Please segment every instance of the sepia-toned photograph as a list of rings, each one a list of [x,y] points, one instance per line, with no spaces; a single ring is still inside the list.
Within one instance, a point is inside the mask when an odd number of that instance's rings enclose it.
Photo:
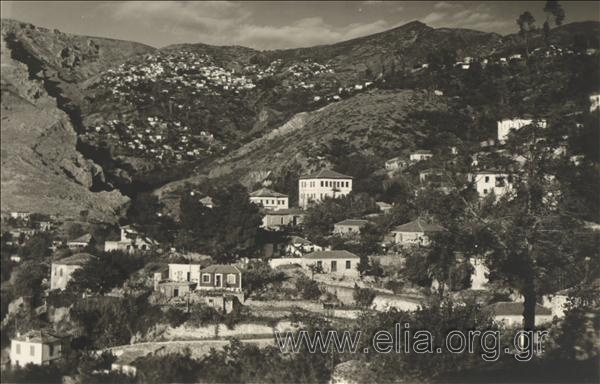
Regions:
[[[0,383],[90,384],[247,383],[297,384],[600,383],[600,1],[6,1],[2,0],[0,74],[1,182]]]

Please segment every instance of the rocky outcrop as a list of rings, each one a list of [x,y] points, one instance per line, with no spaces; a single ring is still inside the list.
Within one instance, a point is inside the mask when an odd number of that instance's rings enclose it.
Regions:
[[[69,115],[60,109],[56,99],[48,94],[39,61],[28,60],[20,61],[14,57],[24,58],[23,53],[19,57],[11,48],[11,43],[20,43],[18,32],[10,25],[6,29],[3,20],[1,55],[2,59],[1,106],[2,110],[1,177],[1,211],[23,211],[36,212],[66,217],[78,217],[83,212],[87,212],[87,217],[91,220],[114,222],[129,199],[116,190],[95,191],[105,182],[102,168],[76,150],[77,136]],[[73,57],[74,52],[62,49],[60,55],[63,61],[60,65],[77,65],[78,60]]]

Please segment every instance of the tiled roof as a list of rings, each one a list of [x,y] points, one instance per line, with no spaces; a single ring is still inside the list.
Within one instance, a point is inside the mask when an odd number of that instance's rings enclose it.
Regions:
[[[93,255],[86,253],[77,253],[77,254],[58,260],[53,262],[54,264],[67,265],[82,265],[87,263],[95,258]]]
[[[393,232],[437,232],[442,231],[445,229],[439,225],[431,223],[428,223],[420,219],[417,219],[412,221],[398,226],[393,229]]]
[[[432,154],[432,152],[428,150],[417,150],[415,151],[414,151],[410,154]]]
[[[199,272],[204,273],[241,273],[241,272],[237,267],[233,265],[218,264],[214,264],[204,268]]]
[[[345,250],[334,250],[330,251],[316,251],[309,254],[303,256],[303,258],[310,259],[357,259],[360,257],[350,252]]]
[[[493,312],[495,316],[521,315],[522,315],[524,308],[524,303],[520,302],[498,302],[491,305],[487,307]],[[551,310],[536,303],[536,309],[535,311],[536,315],[549,315],[553,314]]]
[[[14,337],[14,340],[23,341],[33,342],[38,343],[55,343],[60,341],[60,338],[52,335],[44,331],[38,330],[31,330],[23,334]]]
[[[334,224],[335,225],[355,226],[363,226],[369,223],[370,222],[366,220],[356,219],[348,219],[344,220]]]
[[[300,179],[352,179],[353,177],[346,175],[330,170],[324,169],[309,175],[301,176]]]
[[[250,194],[250,197],[287,197],[287,195],[273,191],[273,190],[266,188],[262,188],[256,191],[255,191]]]

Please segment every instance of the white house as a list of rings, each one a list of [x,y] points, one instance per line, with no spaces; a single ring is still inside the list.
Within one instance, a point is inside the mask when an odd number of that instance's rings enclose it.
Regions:
[[[469,175],[468,179],[474,183],[480,198],[484,198],[485,197],[493,192],[497,198],[506,194],[512,191],[514,187],[511,175],[500,171],[490,170],[482,170]]]
[[[517,130],[523,127],[528,125],[535,124],[542,128],[546,128],[547,123],[545,119],[540,119],[536,120],[532,119],[515,118],[511,119],[504,119],[497,122],[498,141],[502,143],[506,141],[511,130]]]
[[[427,150],[417,150],[417,151],[410,153],[409,158],[410,161],[415,162],[421,161],[429,159],[433,157],[433,153],[431,151]]]
[[[120,240],[114,241],[105,241],[104,249],[106,252],[118,250],[130,253],[138,251],[147,251],[155,248],[158,244],[157,242],[138,233],[136,230],[129,226],[123,226],[121,230]]]
[[[380,202],[376,202],[376,204],[381,212],[386,213],[390,212],[390,211],[393,207],[393,205],[388,203],[379,201]]]
[[[395,227],[391,232],[393,236],[395,244],[404,245],[415,245],[426,246],[430,244],[430,240],[429,235],[433,233],[439,232],[444,230],[444,228],[437,224],[429,223],[419,218],[412,221]]]
[[[302,267],[306,270],[310,271],[316,269],[326,274],[349,277],[352,278],[358,278],[360,274],[357,267],[360,260],[359,256],[345,250],[334,250],[330,251],[318,251],[302,256]]]
[[[74,255],[73,255],[54,262],[51,265],[50,289],[52,290],[57,289],[64,290],[69,282],[74,271],[82,267],[95,257],[87,253],[79,253]]]
[[[523,324],[523,316],[524,304],[521,302],[498,302],[488,306],[487,308],[493,316],[494,321],[510,327],[521,327]],[[535,315],[535,326],[551,322],[553,318],[552,311],[549,309],[538,304],[536,304]]]
[[[58,338],[45,332],[37,330],[33,330],[23,334],[18,333],[15,337],[11,339],[10,357],[11,365],[22,367],[28,364],[41,365],[47,365],[61,358],[62,352],[61,340]]]
[[[339,235],[359,235],[361,228],[370,223],[366,220],[358,219],[347,219],[334,224],[334,229],[333,233]]]
[[[300,177],[299,182],[299,206],[304,209],[308,207],[310,203],[315,203],[320,201],[327,197],[337,198],[347,195],[352,191],[352,186],[353,178],[331,170],[322,170],[313,174]]]
[[[289,205],[288,196],[284,194],[276,192],[270,189],[266,188],[262,188],[258,190],[253,192],[249,195],[250,201],[269,210],[273,210],[288,209]]]
[[[169,263],[168,266],[169,269],[168,274],[168,280],[176,282],[191,282],[198,283],[200,280],[200,271],[203,267],[199,264],[191,264],[173,263]]]
[[[407,164],[407,163],[402,157],[398,156],[388,160],[385,163],[385,169],[388,171],[394,171],[406,168]]]
[[[303,211],[297,208],[292,208],[290,209],[268,210],[263,211],[264,215],[262,221],[262,227],[267,229],[274,230],[280,230],[285,228],[289,226],[294,227],[301,224],[303,220],[304,216]]]
[[[600,109],[600,94],[594,94],[589,96],[590,103],[590,107],[589,111],[592,112],[593,112],[596,110]]]

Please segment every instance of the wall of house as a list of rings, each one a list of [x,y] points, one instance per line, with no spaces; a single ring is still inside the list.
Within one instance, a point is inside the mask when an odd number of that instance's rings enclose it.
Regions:
[[[532,119],[506,119],[497,122],[498,140],[503,143],[508,137],[511,130],[517,130],[525,126],[533,123],[535,121]],[[546,126],[546,121],[541,119],[538,123],[540,127],[545,128]]]
[[[334,225],[334,233],[337,234],[359,234],[361,226],[355,225],[336,225],[338,224]]]
[[[424,232],[394,232],[395,235],[394,240],[396,244],[405,245],[429,245],[429,240],[428,236],[426,236]]]
[[[59,289],[64,290],[71,278],[72,273],[78,269],[82,267],[78,265],[71,265],[57,264],[53,263],[51,267],[51,280],[50,289]]]
[[[201,271],[200,281],[197,289],[222,289],[236,291],[241,291],[242,283],[242,278],[240,273],[209,273]],[[227,278],[230,276],[234,276],[235,281],[231,281]],[[217,276],[220,276],[220,283],[217,282]],[[209,276],[208,280],[204,276]]]
[[[406,299],[399,296],[385,295],[377,295],[374,299],[371,308],[375,309],[379,311],[386,311],[393,307],[399,310],[406,311],[415,311],[422,305],[411,300]]]
[[[497,323],[502,323],[507,326],[521,327],[523,323],[523,317],[520,313],[519,315],[500,315],[494,316],[494,321],[499,322]],[[542,315],[536,314],[535,319],[535,325],[538,326],[552,321],[553,317],[552,315]]]
[[[286,197],[250,197],[250,201],[267,209],[275,210],[288,209],[289,207],[289,199]]]
[[[474,268],[474,271],[471,277],[472,282],[471,289],[478,290],[486,289],[487,284],[489,281],[487,277],[489,270],[484,264],[482,260],[474,259],[476,258],[471,258],[470,261]]]
[[[49,364],[50,361],[60,358],[61,354],[61,347],[60,343],[55,343],[53,346],[53,353],[50,355],[50,345],[34,342],[21,341],[17,340],[11,340],[11,350],[10,352],[11,364],[15,366],[17,365],[22,367],[28,364],[43,365]],[[20,352],[18,354],[16,350],[20,348]]]
[[[199,283],[200,279],[200,272],[201,266],[198,264],[169,264],[169,270],[168,279],[174,281],[187,281]],[[187,278],[189,273],[189,279]]]
[[[354,259],[345,259],[341,258],[337,259],[308,259],[304,258],[306,259],[302,259],[302,265],[305,270],[310,271],[310,267],[313,265],[318,265],[319,261],[322,267],[323,273],[330,274],[338,276],[344,276],[352,278],[358,278],[360,274],[357,268],[359,260],[358,258]],[[336,271],[332,271],[332,262],[336,262]],[[349,265],[349,269],[345,263],[350,262],[350,267]]]
[[[321,200],[326,197],[340,197],[349,194],[352,190],[352,179],[299,179],[299,206],[304,209],[308,207],[309,203],[322,201]],[[338,189],[334,193],[333,189]]]

